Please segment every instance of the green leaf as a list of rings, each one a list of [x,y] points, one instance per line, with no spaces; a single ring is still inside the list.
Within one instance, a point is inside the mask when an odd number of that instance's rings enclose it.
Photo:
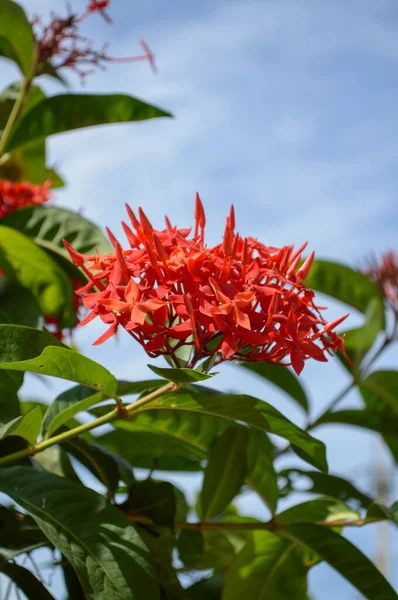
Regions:
[[[193,452],[189,452],[182,444],[172,438],[147,431],[138,431],[131,432],[118,430],[96,437],[96,442],[110,451],[123,457],[134,467],[170,471],[201,471],[202,469],[200,458],[196,457]]]
[[[207,531],[199,532],[195,531],[183,530],[179,536],[177,544],[180,559],[188,569],[194,569],[202,570],[211,569],[223,569],[229,566],[235,557],[235,550],[233,544],[228,540],[228,535],[221,531]]]
[[[346,579],[369,600],[396,600],[398,596],[390,585],[371,561],[350,542],[332,530],[316,525],[308,523],[303,524],[299,523],[279,528],[277,532],[289,539],[304,545],[316,553]]]
[[[268,506],[272,513],[275,511],[278,498],[278,490],[277,475],[274,468],[273,459],[274,449],[266,434],[261,431],[255,430],[250,430],[246,454],[247,467],[246,470],[246,481]]]
[[[9,507],[0,506],[0,529],[1,533],[0,550],[0,554],[8,559],[13,558],[34,548],[42,546],[47,543],[47,540],[35,522],[30,516],[17,511],[13,508]]]
[[[62,426],[79,413],[84,411],[107,398],[107,396],[100,392],[93,394],[93,389],[85,386],[78,385],[63,392],[51,403],[47,410],[43,419],[42,428],[42,434],[44,439],[48,438]]]
[[[372,499],[359,490],[350,482],[340,477],[315,471],[295,469],[284,469],[278,474],[281,478],[286,479],[285,489],[285,493],[296,492],[309,492],[333,497],[345,502],[350,500],[354,500],[365,509],[372,503]],[[303,477],[311,483],[310,487],[303,488]]]
[[[3,562],[0,554],[0,571],[12,580],[15,584],[25,595],[30,600],[54,600],[54,598],[43,584],[27,569],[15,563]]]
[[[0,427],[0,441],[9,435],[22,437],[24,439],[31,445],[35,443],[40,430],[42,416],[40,409],[37,407],[32,409],[24,415],[19,417],[8,423]]]
[[[232,427],[233,423],[221,418],[199,413],[182,413],[171,410],[163,411],[150,411],[138,413],[132,420],[119,420],[112,422],[117,430],[98,437],[97,441],[119,454],[124,455],[133,465],[136,456],[140,456],[144,453],[141,444],[141,440],[145,445],[145,452],[160,459],[166,451],[171,453],[189,457],[198,461],[207,457],[210,448],[216,438],[224,432],[226,428]],[[94,409],[94,414],[102,414],[102,410],[98,412]],[[119,394],[123,393],[119,386]]]
[[[77,385],[60,394],[52,403],[48,408],[43,420],[42,429],[42,434],[44,438],[51,436],[54,432],[80,412],[85,411],[107,398],[106,394],[99,392],[93,394],[93,389],[81,385]],[[149,392],[159,388],[163,383],[158,380],[150,380],[148,381],[131,382],[125,381],[117,381],[117,396],[122,396],[144,392]],[[110,405],[106,405],[101,412],[103,415],[111,409]]]
[[[378,335],[383,328],[384,324],[384,308],[383,304],[379,298],[372,298],[366,311],[364,324],[360,327],[343,332],[344,336],[344,346],[347,354],[353,362],[353,367],[349,364],[340,352],[336,355],[340,360],[343,366],[351,373],[358,372],[361,361],[373,345]]]
[[[369,410],[379,412],[380,408],[383,404],[387,405],[390,411],[398,416],[398,371],[390,371],[385,370],[381,371],[376,371],[370,374],[359,386],[360,391]]]
[[[98,494],[72,481],[47,473],[36,473],[33,478],[31,469],[23,467],[12,467],[1,470],[0,490],[8,495],[31,515],[48,538],[68,559],[76,571],[87,596],[100,600],[123,600],[158,599],[159,595],[149,553],[135,530],[118,510]]]
[[[74,324],[75,317],[72,308],[72,288],[68,278],[60,267],[40,248],[27,237],[14,229],[0,225],[0,267],[11,282],[15,282],[27,289],[33,294],[38,302],[43,315],[60,317],[65,326]]]
[[[159,117],[171,117],[170,113],[130,96],[121,94],[108,95],[92,94],[61,94],[45,99],[34,107],[16,126],[8,142],[6,150],[9,151],[35,141],[41,140],[53,135],[81,128],[106,124],[126,122],[134,122]]]
[[[18,65],[24,75],[28,78],[32,75],[36,51],[32,28],[26,16],[24,11],[20,5],[10,0],[1,0],[0,7],[0,55],[15,61]]]
[[[266,531],[255,531],[246,545],[230,566],[225,581],[225,586],[223,594],[223,600],[240,600],[244,598],[260,600],[291,600],[307,600],[306,587],[306,569],[300,556],[296,549],[295,544],[277,537]]]
[[[309,409],[309,406],[307,396],[297,376],[288,368],[264,362],[258,362],[254,363],[236,363],[240,366],[250,371],[273,384],[282,390],[298,403],[307,413]]]
[[[16,182],[28,181],[33,184],[41,184],[51,178],[52,188],[59,188],[64,186],[64,182],[60,175],[52,168],[46,166],[46,149],[45,142],[42,140],[17,149],[7,155],[0,167],[0,178],[7,179]]]
[[[246,470],[246,451],[248,440],[248,431],[242,427],[234,427],[226,430],[220,437],[216,439],[211,449],[207,466],[205,470],[203,485],[199,498],[200,504],[201,520],[205,521],[220,514],[239,492],[244,481]]]
[[[316,499],[307,501],[303,503],[293,506],[283,511],[275,516],[275,521],[279,524],[285,524],[301,522],[313,523],[319,521],[331,521],[343,519],[354,519],[359,517],[359,513],[349,507],[340,500],[332,497],[325,496]]]
[[[238,394],[207,395],[201,394],[191,394],[186,391],[178,391],[180,392],[167,394],[140,409],[140,412],[161,410],[172,410],[181,412],[185,415],[191,413],[221,417],[230,421],[239,421],[256,428],[285,438],[301,450],[306,456],[308,461],[317,468],[327,470],[324,444],[296,426],[268,403],[248,395]]]
[[[345,265],[321,260],[315,260],[305,281],[305,284],[312,288],[335,298],[351,306],[364,313],[367,311],[370,301],[375,298],[382,302],[381,294],[378,287],[365,275]]]
[[[34,456],[32,460],[32,465],[37,469],[46,471],[62,477],[66,477],[81,482],[74,470],[70,461],[69,455],[63,447],[57,446],[52,446]]]
[[[99,227],[79,214],[57,206],[43,206],[39,205],[25,207],[3,217],[2,222],[6,226],[14,228],[35,241],[39,246],[68,258],[69,256],[63,245],[63,239],[67,239],[77,251],[86,254],[95,254],[96,250],[101,254],[111,253],[111,246],[102,233]]]
[[[6,277],[2,276],[0,278],[0,324],[15,324],[35,327],[38,323],[41,315],[39,306],[33,294],[21,286],[7,282]]]
[[[77,382],[92,388],[110,397],[114,397],[118,388],[117,381],[109,371],[97,363],[73,350],[68,349],[49,334],[31,328],[13,325],[0,325],[0,369],[5,369],[11,371],[19,371],[32,372]]]
[[[135,522],[145,525],[151,525],[173,527],[176,513],[176,496],[174,492],[174,487],[171,483],[162,481],[156,481],[152,479],[147,479],[142,481],[136,481],[130,491],[127,499],[123,504],[119,505],[120,509]]]
[[[154,373],[167,380],[173,382],[177,384],[192,383],[203,381],[209,379],[217,373],[210,374],[204,373],[193,369],[185,368],[161,368],[151,365],[147,365]]]
[[[392,521],[398,528],[398,501],[397,501],[390,506],[392,507],[387,507],[378,503],[372,503],[369,507],[367,514],[367,518],[378,518]]]

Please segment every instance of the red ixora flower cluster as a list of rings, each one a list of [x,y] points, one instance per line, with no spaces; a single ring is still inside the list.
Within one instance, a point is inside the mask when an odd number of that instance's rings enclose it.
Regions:
[[[90,0],[84,15],[76,15],[72,14],[66,18],[62,18],[55,13],[51,13],[51,22],[45,26],[37,15],[32,22],[37,48],[36,74],[53,73],[62,68],[70,68],[74,70],[83,78],[94,71],[91,69],[87,70],[81,67],[87,65],[104,69],[104,63],[111,62],[127,62],[148,61],[155,72],[156,70],[154,55],[144,40],[139,41],[145,53],[134,57],[116,58],[108,56],[106,44],[99,50],[94,49],[90,41],[80,35],[79,28],[82,21],[95,12],[99,12],[110,25],[113,21],[105,11],[110,5],[110,0]]]
[[[6,180],[0,180],[0,218],[4,217],[7,214],[25,206],[40,204],[44,203],[51,197],[50,190],[52,182],[49,180],[39,185],[35,185],[28,182],[23,182],[17,183]]]
[[[198,194],[196,200],[194,231],[173,226],[167,218],[165,230],[155,230],[140,207],[137,215],[126,205],[131,224],[122,223],[129,245],[129,249],[123,249],[112,233],[107,231],[115,252],[105,255],[84,255],[79,253],[64,239],[65,245],[74,264],[83,270],[90,281],[77,292],[90,312],[80,326],[98,317],[110,327],[94,344],[100,344],[114,335],[120,324],[141,344],[150,356],[174,355],[181,346],[192,347],[191,366],[201,358],[219,353],[223,359],[291,364],[298,374],[303,370],[305,360],[311,357],[319,361],[327,361],[326,354],[339,350],[344,352],[343,339],[334,332],[335,327],[345,319],[347,315],[329,323],[324,320],[314,302],[314,293],[303,284],[314,258],[314,252],[300,265],[305,244],[296,250],[291,245],[280,248],[266,246],[252,237],[242,238],[236,231],[233,206],[228,216],[222,242],[209,249],[204,242],[205,214]]]
[[[390,250],[382,255],[379,260],[375,257],[371,258],[364,269],[364,273],[379,287],[383,295],[395,311],[398,313],[398,251]]]

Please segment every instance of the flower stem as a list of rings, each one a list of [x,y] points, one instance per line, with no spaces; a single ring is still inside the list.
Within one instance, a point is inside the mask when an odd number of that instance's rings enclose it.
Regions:
[[[3,131],[0,140],[0,158],[4,153],[7,142],[13,127],[19,115],[23,102],[28,91],[31,85],[31,78],[23,81],[14,104]]]
[[[11,464],[23,458],[37,454],[54,445],[59,444],[76,437],[81,434],[100,426],[111,422],[119,418],[127,419],[134,415],[143,406],[155,399],[170,391],[175,387],[175,383],[167,383],[167,384],[148,394],[139,400],[126,406],[121,410],[119,406],[108,413],[96,419],[42,441],[37,444],[9,455],[0,458],[0,466]]]

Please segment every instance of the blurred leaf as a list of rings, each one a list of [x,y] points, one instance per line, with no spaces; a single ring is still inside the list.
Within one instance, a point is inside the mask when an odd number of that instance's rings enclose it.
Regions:
[[[0,130],[4,128],[15,103],[19,96],[21,88],[23,85],[23,81],[17,81],[6,87],[0,94]],[[17,119],[20,119],[22,115],[26,114],[33,106],[45,98],[45,93],[38,85],[31,85],[25,94],[22,103]]]
[[[287,492],[293,491],[296,492],[308,492],[330,496],[337,498],[345,502],[351,500],[357,501],[363,508],[367,508],[372,503],[372,499],[359,490],[350,482],[340,477],[333,475],[321,473],[314,471],[295,469],[285,469],[280,472],[279,476],[287,479]],[[304,489],[302,483],[302,477],[309,479],[312,485]],[[297,478],[300,484],[296,486]]]
[[[224,576],[217,575],[209,578],[203,579],[190,586],[186,588],[187,600],[221,600],[223,587],[224,587]]]
[[[305,453],[308,461],[317,468],[327,470],[324,444],[296,426],[268,403],[248,395],[240,394],[224,394],[215,396],[202,394],[191,394],[186,391],[178,391],[180,392],[167,394],[140,409],[140,412],[162,410],[170,410],[179,411],[185,415],[192,413],[221,417],[230,421],[239,421],[256,428],[285,438]]]
[[[382,301],[378,298],[373,298],[369,303],[365,316],[365,321],[363,326],[342,332],[345,336],[344,345],[347,354],[354,364],[352,367],[340,352],[335,355],[340,359],[343,366],[351,373],[358,372],[361,361],[373,345],[378,335],[383,328],[384,324],[384,307]]]
[[[76,571],[87,596],[100,600],[149,600],[157,600],[159,596],[149,552],[134,529],[117,509],[96,493],[70,480],[47,473],[36,473],[33,478],[31,469],[23,467],[11,467],[1,470],[0,490],[8,495],[30,513],[48,539],[65,555]]]
[[[278,533],[289,539],[309,547],[346,579],[369,600],[396,600],[398,596],[387,581],[371,561],[350,542],[335,532],[324,527],[308,523],[298,523],[279,528]]]
[[[114,457],[99,446],[86,440],[78,438],[74,438],[63,444],[64,448],[92,473],[106,487],[109,498],[113,498],[118,488],[119,482],[119,467],[117,462]]]
[[[274,449],[266,434],[261,431],[253,429],[249,431],[249,437],[246,452],[246,459],[247,463],[246,474],[246,481],[250,486],[268,506],[273,514],[276,508],[278,497],[278,490],[277,475],[274,468],[273,461]]]
[[[171,117],[169,113],[130,96],[121,94],[108,95],[92,94],[61,94],[45,99],[34,107],[19,123],[15,128],[8,142],[6,150],[9,151],[34,141],[38,141],[53,135],[81,128],[106,124],[126,122],[134,122],[159,117]]]
[[[172,528],[174,525],[176,510],[176,496],[174,492],[174,486],[169,482],[148,479],[140,481],[136,481],[132,486],[127,499],[123,504],[119,505],[119,509],[127,516],[139,524],[148,525],[164,526]]]
[[[37,407],[32,409],[24,415],[18,417],[12,421],[0,426],[0,440],[1,440],[8,436],[16,436],[21,437],[27,441],[31,446],[35,443],[40,430],[42,416],[40,409]]]
[[[36,51],[32,28],[28,20],[22,7],[18,4],[10,0],[1,0],[0,7],[0,55],[16,62],[24,75],[28,78],[33,74],[33,68]]]
[[[64,556],[62,556],[62,570],[65,586],[68,594],[65,600],[87,600],[86,596],[74,569]]]
[[[211,569],[223,569],[229,566],[235,557],[235,552],[234,547],[229,540],[227,534],[222,531],[205,531],[201,532],[197,531],[182,530],[178,538],[177,546],[180,560],[185,564],[186,568],[202,570]]]
[[[337,299],[351,306],[364,313],[367,311],[370,301],[376,298],[382,303],[381,295],[378,287],[365,275],[345,265],[321,260],[315,260],[305,281],[305,284],[312,288]]]
[[[185,368],[160,368],[153,365],[148,364],[148,366],[154,373],[167,380],[176,383],[176,384],[193,383],[206,380],[214,376],[216,373],[211,374],[203,373],[199,371],[193,369]]]
[[[12,580],[15,584],[25,595],[30,600],[54,600],[54,598],[43,584],[27,569],[15,563],[5,562],[0,555],[0,571]]]
[[[248,431],[242,427],[233,427],[225,431],[215,441],[211,448],[207,465],[205,469],[203,485],[200,494],[200,504],[201,520],[205,521],[220,514],[239,492],[244,481],[246,473],[246,451],[248,440]]]
[[[8,283],[3,275],[0,279],[0,324],[13,324],[24,325],[33,327],[37,326],[41,315],[39,306],[36,299],[30,291],[18,285]]]
[[[289,369],[285,367],[264,362],[256,362],[254,363],[236,363],[240,366],[252,372],[262,378],[268,381],[282,390],[298,403],[307,413],[309,409],[308,398],[297,376]]]
[[[397,501],[390,506],[392,507],[387,507],[383,505],[376,503],[372,503],[369,507],[367,514],[367,518],[379,518],[392,521],[398,528],[398,501]]]
[[[113,250],[99,228],[99,227],[79,214],[56,206],[46,206],[39,205],[25,207],[7,215],[2,220],[2,224],[16,229],[25,235],[31,238],[39,245],[53,252],[59,253],[69,259],[69,255],[64,248],[63,239],[67,239],[77,251],[86,254],[95,254],[96,250],[101,254],[109,253]]]
[[[137,526],[137,529],[150,551],[154,559],[160,590],[160,596],[162,600],[186,600],[185,591],[180,584],[173,562],[173,553],[175,541],[175,534],[166,528],[148,528]]]
[[[0,554],[9,559],[26,552],[33,548],[43,545],[48,542],[42,532],[31,517],[16,510],[10,507],[0,506]]]
[[[0,225],[0,266],[11,283],[15,282],[27,289],[34,295],[38,302],[43,315],[59,317],[65,326],[71,325],[75,319],[72,307],[72,289],[69,279],[56,263],[40,248],[24,235],[14,229]]]
[[[42,469],[46,471],[62,477],[66,477],[81,482],[74,470],[71,463],[68,455],[64,448],[57,446],[53,446],[35,455],[32,460],[33,466],[40,470]]]
[[[118,386],[117,381],[109,371],[97,363],[73,350],[68,349],[49,334],[31,328],[14,325],[0,325],[0,369],[5,369],[11,371],[21,371],[32,372],[77,382],[101,392],[110,397],[114,397]]]
[[[380,409],[380,405],[386,404],[393,413],[398,416],[398,371],[390,371],[384,370],[382,371],[376,371],[370,374],[359,386],[360,391],[365,401],[367,408],[371,411],[375,410],[377,414]]]
[[[307,501],[289,508],[276,515],[275,519],[278,524],[301,523],[307,522],[312,523],[319,521],[330,521],[342,519],[354,519],[359,517],[359,513],[349,507],[340,500],[332,497],[325,496],[316,499]]]
[[[306,569],[300,556],[295,548],[295,544],[277,537],[266,531],[254,531],[247,544],[239,554],[229,568],[225,581],[225,588],[222,596],[223,600],[239,600],[243,598],[263,600],[267,599],[278,600],[307,600],[306,587]]]

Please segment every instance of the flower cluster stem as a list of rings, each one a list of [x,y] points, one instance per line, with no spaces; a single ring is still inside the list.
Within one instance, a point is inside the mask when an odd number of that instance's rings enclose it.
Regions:
[[[6,148],[7,143],[13,127],[19,115],[26,95],[31,85],[31,80],[26,79],[22,84],[19,91],[16,99],[5,126],[0,139],[0,158],[2,157]]]
[[[175,383],[167,383],[167,384],[148,394],[139,400],[124,407],[122,413],[119,406],[118,406],[111,411],[100,417],[91,421],[42,441],[37,444],[9,455],[0,458],[0,466],[8,465],[22,459],[39,453],[54,445],[63,443],[81,434],[120,418],[128,419],[140,410],[145,405],[158,398],[164,394],[170,391],[175,387]]]

